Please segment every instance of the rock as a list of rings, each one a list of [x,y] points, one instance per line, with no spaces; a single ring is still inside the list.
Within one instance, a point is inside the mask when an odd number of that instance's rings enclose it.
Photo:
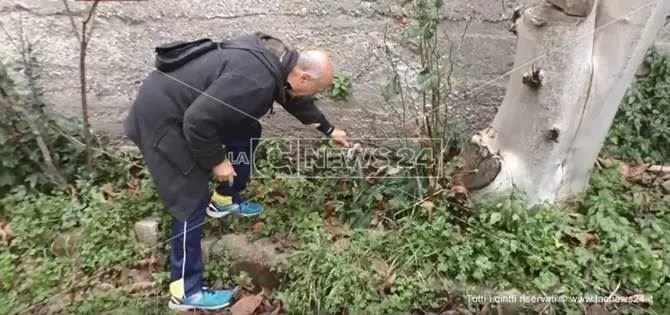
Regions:
[[[137,241],[142,244],[152,247],[157,246],[159,242],[160,237],[159,226],[159,221],[155,218],[146,218],[141,220],[136,223],[134,228],[136,236]]]
[[[212,254],[212,249],[214,245],[218,240],[215,238],[207,238],[202,240],[201,244],[202,250],[202,255],[203,263],[206,264],[211,260]]]
[[[267,239],[259,239],[251,243],[246,236],[241,234],[227,234],[215,241],[208,249],[208,254],[220,251],[225,250],[230,254],[231,260],[231,272],[234,274],[244,271],[252,278],[255,284],[261,287],[272,288],[276,288],[279,284],[279,274],[275,269],[283,260],[285,256],[279,252],[280,246]],[[209,240],[203,243],[208,244]]]
[[[77,242],[81,236],[81,230],[76,229],[68,232],[60,233],[52,242],[51,246],[51,250],[54,255],[61,256],[69,256],[73,254],[75,250]]]
[[[661,184],[661,186],[665,192],[665,193],[670,195],[670,179],[666,180]]]
[[[565,14],[573,16],[586,17],[590,13],[592,8],[594,4],[593,0],[548,0],[546,1],[561,9]]]
[[[587,315],[610,315],[611,313],[606,310],[605,307],[599,304],[594,304],[587,308],[587,309],[585,313]]]
[[[648,171],[650,172],[659,173],[663,173],[670,174],[670,165],[653,165],[649,167]]]
[[[508,290],[497,293],[497,297],[498,296],[509,302],[500,304],[502,313],[511,315],[520,314],[524,311],[524,303],[519,303],[523,294],[517,290]]]

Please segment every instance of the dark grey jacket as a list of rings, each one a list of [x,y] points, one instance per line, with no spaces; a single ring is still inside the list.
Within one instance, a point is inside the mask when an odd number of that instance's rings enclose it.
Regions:
[[[143,81],[136,99],[124,124],[124,132],[140,149],[164,205],[172,215],[184,221],[209,194],[208,185],[212,168],[225,159],[225,153],[222,146],[222,136],[233,133],[242,133],[270,110],[275,99],[290,113],[304,124],[319,123],[323,126],[331,126],[310,97],[297,100],[285,100],[280,97],[288,74],[295,64],[295,60],[283,63],[273,54],[237,49],[217,49],[209,52],[178,69],[168,73],[154,71]],[[233,43],[246,43],[260,49],[264,48],[264,43],[253,34],[232,40]],[[276,77],[281,78],[282,82],[277,82]]]

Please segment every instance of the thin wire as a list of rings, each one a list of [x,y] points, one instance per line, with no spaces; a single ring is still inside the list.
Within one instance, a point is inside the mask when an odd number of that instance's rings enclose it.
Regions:
[[[257,121],[262,124],[265,124],[271,127],[279,129],[278,128],[262,122],[258,119],[202,91],[168,74],[158,70],[154,70],[169,78],[210,98]],[[20,313],[26,312],[33,308],[46,302],[66,292],[68,292],[77,285],[75,284],[67,288],[42,301],[32,305],[25,309],[19,312]],[[112,267],[87,278],[83,281],[76,283],[80,284],[93,278],[97,277],[114,268],[125,264],[131,260],[127,260]],[[504,76],[522,67],[522,65],[502,75],[495,79],[489,81],[473,90],[474,91],[484,87]],[[570,275],[581,280],[583,284],[588,284],[606,292],[608,291],[594,283],[591,283],[576,276]],[[406,208],[405,210],[412,208],[424,201],[429,199],[431,196],[423,198],[419,198],[416,203],[412,204],[412,206]],[[524,66],[540,59],[546,57],[547,53],[546,53],[525,64]],[[173,239],[182,235],[181,234],[151,248],[155,248],[165,244]],[[464,220],[451,215],[453,217],[467,224],[473,228],[478,228]],[[595,29],[594,32],[599,29],[601,29],[617,21],[615,20]],[[651,2],[647,4],[631,11],[625,16],[651,4]],[[503,241],[508,241],[493,234],[489,235]],[[199,227],[212,220],[212,218],[209,218],[200,225],[195,227]],[[640,308],[642,310],[650,314],[658,314],[654,312]],[[530,251],[524,250],[527,254],[532,254]],[[579,38],[569,42],[571,43],[578,40]],[[132,59],[139,60],[138,58],[130,57]],[[438,107],[430,111],[432,112],[440,107]],[[256,199],[258,196],[251,199]],[[142,62],[145,66],[147,65],[143,62]],[[437,193],[432,194],[436,195]]]

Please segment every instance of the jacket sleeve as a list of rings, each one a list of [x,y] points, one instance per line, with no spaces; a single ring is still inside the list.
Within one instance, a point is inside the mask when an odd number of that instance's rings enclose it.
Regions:
[[[253,117],[251,114],[268,102],[266,95],[268,91],[268,87],[247,76],[234,73],[228,73],[222,75],[208,87],[206,91],[200,94],[188,108],[184,115],[183,131],[190,150],[196,162],[202,167],[209,170],[226,159],[220,135],[223,130],[233,127],[241,122],[244,118]],[[272,96],[270,89],[270,102]]]
[[[330,134],[334,128],[324,115],[315,104],[313,98],[309,97],[290,98],[285,104],[281,104],[284,109],[299,120],[303,125],[311,125],[315,127],[320,131],[326,135],[330,135]]]

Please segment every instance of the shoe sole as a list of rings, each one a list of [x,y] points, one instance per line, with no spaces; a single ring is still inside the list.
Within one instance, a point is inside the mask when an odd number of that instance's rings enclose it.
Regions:
[[[197,306],[189,305],[177,304],[170,301],[168,304],[168,308],[174,310],[184,311],[195,310],[199,309],[202,310],[217,310],[228,307],[231,304],[228,302],[224,304],[223,304],[212,306]]]

